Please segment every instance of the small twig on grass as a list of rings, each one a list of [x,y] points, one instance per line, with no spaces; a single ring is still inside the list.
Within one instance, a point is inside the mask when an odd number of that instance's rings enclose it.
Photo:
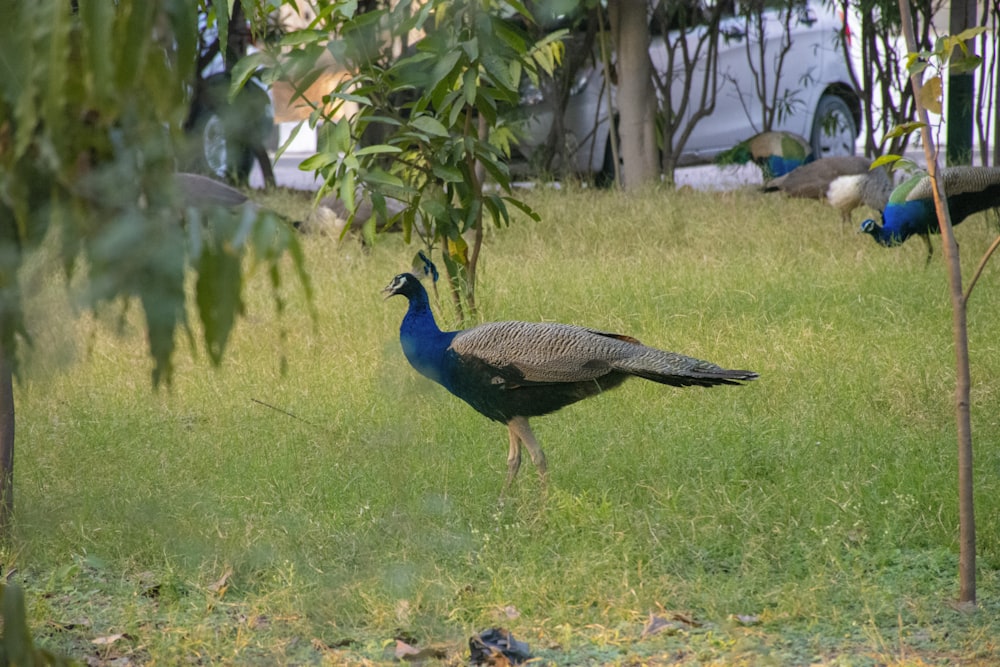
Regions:
[[[254,398],[251,398],[250,400],[261,405],[281,413],[315,428],[320,428],[320,427],[290,412],[283,409]]]

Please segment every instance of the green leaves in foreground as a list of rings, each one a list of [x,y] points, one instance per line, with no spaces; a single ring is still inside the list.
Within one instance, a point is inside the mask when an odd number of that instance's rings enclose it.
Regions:
[[[2,609],[2,640],[0,640],[0,666],[17,665],[69,665],[76,664],[62,657],[54,655],[48,651],[36,648],[27,624],[26,609],[23,591],[16,585],[0,584],[0,609]]]
[[[332,57],[347,73],[328,95],[312,101],[310,124],[322,123],[316,154],[302,163],[301,168],[316,171],[351,211],[366,197],[388,226],[400,222],[407,242],[416,235],[428,251],[440,251],[460,319],[464,302],[473,311],[476,264],[482,246],[484,219],[499,227],[510,223],[510,206],[538,218],[512,191],[507,161],[515,133],[511,112],[517,105],[523,80],[537,80],[541,72],[551,73],[563,55],[562,32],[551,33],[536,40],[526,27],[534,21],[522,2],[436,0],[427,3],[400,3],[384,9],[364,11],[347,2],[322,15],[307,29],[286,35],[273,51],[262,51],[246,59],[237,69],[237,79],[262,67],[264,81],[289,80],[303,97]],[[401,203],[397,216],[386,215],[388,199]],[[488,178],[496,189],[483,189]],[[412,44],[399,54],[399,44]]]
[[[175,148],[180,143],[197,56],[198,19],[195,5],[185,0],[85,2],[76,10],[65,0],[43,0],[9,4],[0,27],[0,343],[5,354],[16,364],[18,343],[27,339],[18,274],[27,257],[44,243],[58,252],[58,261],[80,289],[79,303],[89,309],[110,301],[139,301],[148,333],[153,383],[170,382],[177,329],[189,330],[186,281],[192,270],[196,275],[195,304],[209,358],[219,364],[237,316],[243,313],[243,274],[249,260],[266,264],[276,296],[281,258],[290,252],[299,280],[306,281],[302,255],[290,228],[272,215],[247,207],[234,211],[219,207],[193,211],[174,188]]]

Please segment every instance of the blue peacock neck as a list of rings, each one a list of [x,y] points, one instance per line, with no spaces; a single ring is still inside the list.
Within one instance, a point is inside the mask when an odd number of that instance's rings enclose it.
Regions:
[[[400,341],[406,358],[422,375],[441,383],[447,349],[457,332],[443,332],[437,325],[430,307],[426,291],[421,288],[418,292],[406,295],[409,301],[408,309],[400,325]]]

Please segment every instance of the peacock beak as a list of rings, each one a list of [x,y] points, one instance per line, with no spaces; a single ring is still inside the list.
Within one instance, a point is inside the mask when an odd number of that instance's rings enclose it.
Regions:
[[[382,291],[385,300],[392,296],[400,293],[399,290],[401,286],[400,281],[400,277],[396,276]]]

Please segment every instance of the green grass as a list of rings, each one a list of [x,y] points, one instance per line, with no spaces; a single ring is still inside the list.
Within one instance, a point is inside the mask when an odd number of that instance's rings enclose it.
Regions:
[[[29,272],[35,348],[16,393],[18,420],[15,539],[0,554],[27,592],[32,626],[42,645],[83,659],[155,664],[367,664],[391,661],[394,635],[445,648],[450,664],[463,664],[469,635],[499,623],[527,642],[544,664],[987,665],[1000,660],[1000,444],[999,270],[987,269],[970,304],[980,609],[957,611],[957,525],[951,317],[940,247],[928,268],[920,241],[887,251],[842,226],[830,207],[755,193],[537,191],[524,194],[543,219],[490,232],[481,267],[479,297],[483,318],[565,321],[632,334],[646,343],[762,374],[748,387],[678,390],[640,381],[534,422],[552,473],[546,494],[528,462],[506,504],[496,502],[506,469],[506,432],[409,369],[397,342],[403,299],[382,300],[380,289],[409,263],[416,249],[393,237],[371,250],[322,238],[304,239],[315,292],[316,322],[291,279],[283,287],[287,313],[275,317],[265,274],[248,281],[248,318],[239,324],[221,370],[181,347],[174,387],[154,393],[136,308],[75,319],[51,268],[42,261]],[[968,276],[995,233],[980,216],[957,229]],[[650,613],[694,620],[650,637],[640,636]],[[272,205],[289,208],[303,205],[282,194]]]

